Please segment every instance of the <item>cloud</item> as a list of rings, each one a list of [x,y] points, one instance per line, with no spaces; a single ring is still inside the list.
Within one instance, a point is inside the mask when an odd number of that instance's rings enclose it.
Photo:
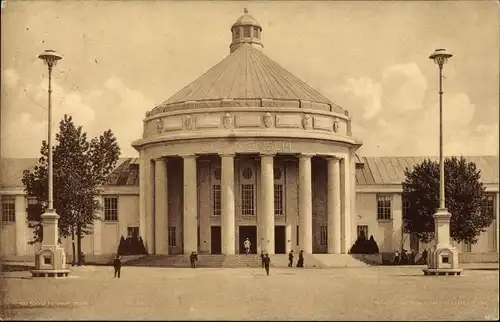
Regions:
[[[343,104],[352,112],[354,118],[353,131],[364,143],[359,152],[360,154],[377,156],[390,155],[420,155],[424,156],[439,155],[439,107],[437,91],[428,90],[428,82],[416,63],[410,63],[391,66],[381,73],[380,82],[375,81],[365,76],[357,78],[349,78],[341,88],[345,95],[351,95],[354,99],[344,98],[350,104]],[[467,94],[449,92],[444,96],[443,113],[443,147],[445,155],[471,155],[498,154],[498,123],[478,123],[475,118],[476,107]]]
[[[10,88],[14,88],[18,83],[20,77],[19,76],[16,70],[11,68],[9,68],[2,71],[2,84],[5,85]]]
[[[52,92],[53,121],[52,128],[53,138],[58,130],[60,121],[65,114],[71,115],[75,123],[82,126],[90,137],[98,136],[106,130],[111,129],[117,138],[123,157],[139,155],[131,146],[131,142],[141,137],[142,133],[142,121],[146,111],[154,105],[140,92],[129,88],[119,78],[111,77],[97,89],[86,92],[67,91],[56,82],[52,82]],[[2,157],[38,157],[41,141],[47,138],[47,96],[48,82],[44,81],[36,85],[30,84],[26,85],[25,91],[20,93],[11,101],[2,116],[5,121],[2,125]]]

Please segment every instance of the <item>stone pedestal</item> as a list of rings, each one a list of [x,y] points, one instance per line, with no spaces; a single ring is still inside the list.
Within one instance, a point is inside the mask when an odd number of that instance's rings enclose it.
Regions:
[[[445,209],[438,209],[434,215],[435,227],[435,238],[436,244],[432,247],[429,258],[428,267],[422,271],[427,275],[460,275],[463,270],[458,267],[458,253],[455,247],[452,246],[450,242],[450,222],[451,214]]]
[[[31,271],[34,278],[35,277],[64,277],[68,275],[70,271],[66,267],[66,258],[64,248],[58,245],[58,220],[59,216],[52,210],[48,209],[47,212],[42,215],[43,229],[43,239],[41,247],[35,254],[35,269]]]

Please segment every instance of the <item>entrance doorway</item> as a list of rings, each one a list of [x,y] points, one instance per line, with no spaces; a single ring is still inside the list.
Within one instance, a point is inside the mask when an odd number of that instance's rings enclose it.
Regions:
[[[278,254],[285,254],[286,252],[286,227],[284,226],[275,226],[275,253]]]
[[[245,253],[244,242],[248,237],[250,241],[251,242],[250,253],[255,254],[256,254],[257,244],[257,227],[255,226],[239,226],[239,251],[240,255]]]
[[[221,230],[221,226],[211,226],[211,254],[221,254]]]

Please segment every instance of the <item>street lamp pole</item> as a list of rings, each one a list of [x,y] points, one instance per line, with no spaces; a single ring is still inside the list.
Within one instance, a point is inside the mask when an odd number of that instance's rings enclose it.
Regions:
[[[443,152],[443,92],[442,83],[443,77],[442,73],[444,64],[453,56],[444,49],[436,49],[435,52],[428,57],[433,60],[439,67],[439,160],[440,172],[439,207],[434,215],[434,230],[436,243],[432,249],[427,268],[423,270],[425,275],[440,275],[445,274],[460,275],[462,270],[458,268],[458,253],[455,247],[450,244],[450,223],[451,215],[446,208],[445,199],[444,155]]]
[[[53,68],[62,57],[53,50],[47,50],[38,56],[38,58],[42,59],[44,63],[48,68],[48,134],[48,206],[47,213],[55,212],[53,205],[53,162],[52,153],[52,135],[51,131],[52,125],[52,86],[51,82],[52,78],[52,72]]]
[[[67,276],[69,272],[66,268],[66,257],[64,249],[58,244],[58,221],[59,217],[54,209],[53,200],[53,164],[52,141],[52,103],[51,99],[52,93],[52,72],[53,68],[62,57],[53,50],[47,50],[38,56],[47,66],[49,74],[48,83],[48,139],[48,206],[44,213],[41,217],[43,233],[42,244],[40,248],[35,255],[35,269],[31,271],[34,277],[62,277]]]

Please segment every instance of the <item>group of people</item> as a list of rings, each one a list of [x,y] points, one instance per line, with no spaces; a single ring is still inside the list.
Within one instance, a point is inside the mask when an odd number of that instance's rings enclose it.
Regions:
[[[416,260],[418,253],[417,253],[412,250],[411,249],[408,253],[406,249],[402,249],[401,253],[397,250],[394,251],[393,265],[402,265],[427,264],[427,262],[428,252],[426,248],[422,253],[420,257],[417,262]]]

